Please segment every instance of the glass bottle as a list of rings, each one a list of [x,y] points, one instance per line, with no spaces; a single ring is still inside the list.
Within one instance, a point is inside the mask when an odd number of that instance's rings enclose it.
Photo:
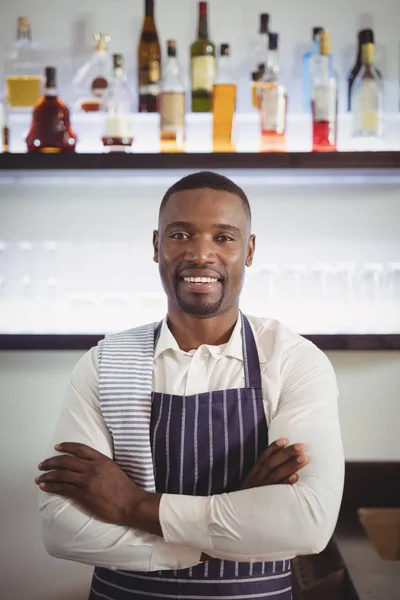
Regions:
[[[30,110],[43,93],[43,48],[39,44],[32,42],[30,22],[27,17],[19,17],[17,21],[17,39],[8,51],[5,66],[6,102],[11,109],[26,109]]]
[[[94,112],[99,110],[104,95],[108,87],[112,74],[112,59],[108,50],[108,44],[111,38],[103,33],[96,33],[94,37],[96,44],[91,57],[77,72],[72,82],[75,97],[79,108],[86,112]]]
[[[303,106],[304,112],[309,113],[311,112],[311,90],[314,72],[315,57],[320,54],[320,35],[323,30],[323,27],[314,27],[312,31],[312,40],[311,47],[303,56]]]
[[[351,101],[353,120],[353,135],[356,137],[378,137],[382,134],[383,106],[383,83],[374,65],[374,43],[362,44],[362,64],[361,69],[354,81],[351,94]]]
[[[287,93],[286,88],[279,82],[279,66],[278,45],[279,37],[277,33],[269,33],[269,49],[265,73],[259,85],[259,102],[261,121],[261,135],[269,137],[284,136],[286,128],[287,100]]]
[[[184,84],[179,63],[177,57],[177,49],[175,40],[167,40],[167,58],[163,70],[163,78],[161,86],[160,106],[161,124],[161,151],[183,151],[184,147],[185,131],[185,117],[186,97]]]
[[[232,143],[233,122],[236,106],[236,86],[235,79],[230,52],[230,48],[229,44],[221,44],[220,49],[220,55],[217,72],[213,88],[212,102],[213,122],[213,152],[227,152],[235,150]]]
[[[260,16],[260,21],[259,32],[255,50],[256,52],[256,64],[265,66],[267,61],[269,44],[269,26],[270,16],[266,13],[262,13]]]
[[[44,96],[37,101],[33,109],[31,126],[27,136],[26,141],[28,152],[54,153],[69,152],[74,152],[76,147],[77,137],[70,124],[70,112],[68,108],[58,96],[56,86],[56,71],[55,67],[46,67],[45,72],[45,87]]]
[[[130,114],[131,104],[131,97],[123,67],[123,56],[120,54],[113,54],[113,75],[106,95],[105,95],[102,108],[107,112],[106,120],[105,133],[102,139],[103,144],[108,152],[129,152],[133,142],[132,130],[132,126]]]
[[[212,93],[216,69],[216,48],[214,43],[209,39],[208,26],[208,2],[199,2],[199,11],[198,34],[197,40],[191,46],[191,108],[193,112],[210,112],[212,107]]]
[[[352,89],[356,78],[360,71],[362,67],[362,46],[365,44],[370,43],[374,44],[374,34],[372,29],[364,29],[358,32],[358,48],[356,62],[354,66],[348,75],[348,111],[351,111],[351,101]],[[376,71],[380,78],[383,76],[377,68]]]
[[[157,112],[159,108],[159,102],[161,75],[161,50],[156,26],[154,18],[154,0],[145,0],[145,16],[138,49],[139,104],[138,108],[139,112]]]
[[[320,53],[315,60],[315,64],[314,79],[312,83],[312,105],[313,123],[312,132],[313,152],[327,152],[336,151],[337,147],[337,81],[333,70],[330,49],[330,33],[325,30],[320,33]]]

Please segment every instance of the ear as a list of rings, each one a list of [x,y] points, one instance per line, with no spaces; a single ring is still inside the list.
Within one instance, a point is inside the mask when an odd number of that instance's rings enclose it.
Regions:
[[[255,247],[256,241],[255,235],[250,235],[248,242],[247,248],[246,263],[245,263],[247,267],[250,267],[252,264],[255,251]]]
[[[154,253],[153,258],[154,262],[158,263],[159,247],[159,234],[157,230],[154,230],[153,233],[153,245]]]

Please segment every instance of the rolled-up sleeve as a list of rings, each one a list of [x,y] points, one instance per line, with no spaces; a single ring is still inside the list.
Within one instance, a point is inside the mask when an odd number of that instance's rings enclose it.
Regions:
[[[310,342],[305,341],[289,354],[282,368],[283,374],[279,402],[269,425],[269,443],[281,437],[288,438],[289,444],[300,442],[307,446],[308,464],[300,470],[298,482],[294,485],[274,485],[207,497],[194,497],[164,494],[160,506],[160,520],[164,538],[169,543],[188,544],[201,549],[208,554],[222,559],[240,561],[265,561],[289,559],[295,556],[320,552],[325,548],[335,528],[342,497],[344,476],[344,460],[337,405],[338,392],[335,374],[327,357]]]

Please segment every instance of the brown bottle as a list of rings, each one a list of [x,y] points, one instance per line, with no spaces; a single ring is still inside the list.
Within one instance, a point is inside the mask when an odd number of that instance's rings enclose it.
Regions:
[[[48,66],[45,70],[45,91],[44,96],[37,101],[33,109],[33,114],[32,123],[26,141],[28,152],[56,153],[67,152],[74,152],[76,147],[77,137],[70,124],[70,113],[68,107],[57,97],[56,82],[56,69]]]
[[[160,92],[161,72],[161,50],[154,18],[154,0],[145,0],[145,18],[141,34],[138,52],[139,96],[139,112],[157,112]]]

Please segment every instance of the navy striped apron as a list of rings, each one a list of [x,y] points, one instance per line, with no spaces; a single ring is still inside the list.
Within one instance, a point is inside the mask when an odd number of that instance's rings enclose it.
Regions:
[[[208,496],[237,490],[268,444],[268,433],[263,398],[258,353],[251,327],[246,317],[242,314],[242,330],[245,388],[231,389],[186,396],[152,393],[150,436],[154,467],[156,491],[162,493]],[[108,600],[131,600],[135,598],[203,600],[208,599],[228,600],[261,599],[292,600],[290,560],[258,563],[246,563],[212,559],[188,569],[145,572],[110,570],[96,567],[89,600],[101,598]],[[158,336],[160,328],[154,333]]]

